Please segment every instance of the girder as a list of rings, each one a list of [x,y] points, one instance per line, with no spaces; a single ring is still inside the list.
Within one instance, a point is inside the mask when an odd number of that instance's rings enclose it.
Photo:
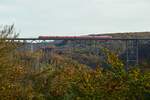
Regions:
[[[44,43],[42,44],[46,43],[50,43],[51,41],[58,40],[68,40],[73,41],[72,43],[73,43],[72,45],[72,49],[77,48],[77,46],[74,46],[78,44],[74,42],[74,41],[76,41],[81,42],[80,46],[81,44],[83,48],[86,48],[86,45],[84,45],[88,42],[86,41],[90,41],[92,44],[92,41],[94,41],[93,44],[94,42],[94,47],[90,47],[95,49],[97,45],[97,42],[108,42],[117,41],[121,41],[125,43],[126,43],[126,65],[127,67],[131,65],[131,64],[138,65],[139,63],[139,41],[150,41],[150,38],[131,38],[133,39],[129,38],[122,38],[124,39],[120,38],[87,38],[89,37],[85,38],[74,38],[70,37],[72,38],[67,37],[69,38],[66,38],[62,37],[64,38],[59,37],[59,38],[53,37],[51,37],[47,38],[9,38],[3,39],[7,41],[21,42],[25,44],[26,44],[30,43],[31,45],[30,46],[30,50],[33,52],[34,51],[33,44]],[[89,51],[91,50],[90,48]],[[43,46],[45,46],[44,44]]]

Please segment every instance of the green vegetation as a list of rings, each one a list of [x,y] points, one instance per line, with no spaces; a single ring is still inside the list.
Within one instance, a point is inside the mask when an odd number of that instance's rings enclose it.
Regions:
[[[13,26],[8,26],[2,29],[0,37],[1,37],[0,42],[0,100],[150,100],[150,71],[141,71],[140,67],[133,68],[126,72],[124,65],[117,55],[113,53],[106,49],[104,51],[106,56],[106,60],[105,62],[108,68],[102,69],[106,66],[100,66],[98,63],[94,70],[84,64],[79,63],[78,61],[74,60],[68,56],[62,55],[54,54],[49,64],[45,63],[41,63],[36,66],[33,66],[33,62],[40,61],[42,51],[37,51],[33,53],[31,52],[16,52],[16,48],[21,45],[16,42],[10,41],[6,41],[5,38],[10,37],[16,37]],[[87,58],[89,57],[84,57]]]

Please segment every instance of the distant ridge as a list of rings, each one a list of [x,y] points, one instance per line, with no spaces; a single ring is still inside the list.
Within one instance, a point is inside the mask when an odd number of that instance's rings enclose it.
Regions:
[[[150,32],[125,32],[121,33],[122,32],[118,33],[110,33],[96,34],[88,34],[92,36],[97,36],[108,35],[113,37],[114,38],[150,38]]]

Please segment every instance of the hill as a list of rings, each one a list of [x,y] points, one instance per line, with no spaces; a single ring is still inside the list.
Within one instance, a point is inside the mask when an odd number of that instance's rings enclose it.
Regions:
[[[126,32],[128,33],[125,32],[123,33],[113,33],[99,34],[89,34],[93,36],[98,36],[107,35],[112,36],[114,38],[123,38],[121,39],[126,38],[143,38],[141,39],[146,38],[150,38],[150,32]]]

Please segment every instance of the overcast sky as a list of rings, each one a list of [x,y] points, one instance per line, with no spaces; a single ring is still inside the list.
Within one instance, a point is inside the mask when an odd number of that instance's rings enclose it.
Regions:
[[[40,35],[81,35],[91,33],[95,33],[116,32],[120,32],[143,31],[150,31],[150,0],[0,0],[0,24],[6,25],[7,24],[12,24],[14,23],[18,32],[20,32],[20,37],[36,37]]]

